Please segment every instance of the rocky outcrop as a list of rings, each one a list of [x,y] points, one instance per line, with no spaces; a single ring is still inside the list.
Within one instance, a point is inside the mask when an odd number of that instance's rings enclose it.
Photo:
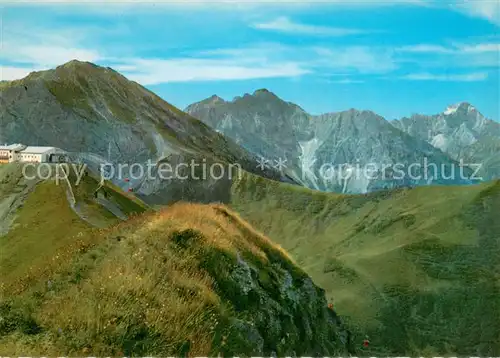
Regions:
[[[265,253],[266,261],[250,254],[245,250],[237,251],[235,256],[215,248],[204,248],[200,266],[213,278],[215,291],[230,308],[232,314],[222,319],[224,323],[214,342],[214,346],[220,346],[220,353],[226,356],[324,356],[354,353],[351,344],[349,331],[334,311],[328,307],[324,290],[316,286],[308,275],[289,260],[286,255],[262,241],[259,246]],[[239,229],[243,236],[258,243],[262,238],[255,237],[251,229],[223,207],[216,207],[216,211]],[[185,250],[195,250],[203,233],[192,230],[186,230],[176,234],[178,244]]]
[[[349,332],[333,310],[328,309],[323,290],[314,285],[309,277],[299,276],[277,262],[271,263],[270,267],[259,268],[240,258],[237,262],[227,268],[229,275],[224,277],[212,271],[216,279],[219,294],[233,305],[238,315],[228,321],[228,327],[225,333],[227,341],[232,343],[224,348],[224,353],[228,355],[237,355],[246,354],[254,356],[320,356],[349,353]]]

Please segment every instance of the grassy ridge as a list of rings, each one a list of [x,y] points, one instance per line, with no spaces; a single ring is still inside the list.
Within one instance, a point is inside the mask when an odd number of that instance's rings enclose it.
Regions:
[[[68,202],[67,183],[61,180],[58,184],[53,178],[44,181],[33,187],[32,191],[26,194],[26,198],[15,214],[15,218],[7,234],[0,237],[1,252],[0,259],[0,265],[2,276],[2,294],[10,291],[19,292],[25,289],[44,272],[50,270],[55,261],[62,259],[61,253],[76,240],[91,234],[95,231],[94,227],[82,219],[70,206]],[[121,220],[96,202],[94,196],[94,192],[98,187],[98,183],[92,178],[86,175],[77,186],[75,173],[71,172],[69,179],[72,186],[79,212],[86,216],[91,223],[97,223],[102,227],[113,225]],[[111,187],[106,185],[100,190],[107,193],[108,200],[114,203],[127,215],[133,215],[146,211],[147,207],[138,201],[132,201]],[[12,176],[21,176],[21,166],[10,164],[2,169],[11,177],[5,185],[10,188],[11,194],[15,189],[17,180],[12,180]]]
[[[118,188],[107,185],[96,191],[98,183],[88,175],[77,186],[73,172],[70,178],[76,201],[73,209],[70,205],[66,185],[49,179],[36,185],[17,212],[14,224],[6,235],[0,237],[2,283],[0,302],[0,355],[116,355],[135,356],[156,355],[173,356],[244,355],[341,355],[347,353],[348,341],[347,332],[335,313],[327,308],[324,291],[314,285],[306,273],[281,249],[226,207],[219,205],[177,204],[156,212],[151,211],[137,199],[120,192]],[[131,218],[123,222],[96,203],[95,195],[113,203]],[[87,222],[107,224],[104,228],[94,227]]]
[[[309,285],[307,275],[280,249],[225,207],[188,204],[177,204],[167,209],[137,217],[107,229],[90,231],[66,247],[69,254],[63,258],[57,255],[53,269],[41,275],[21,292],[4,295],[0,304],[0,353],[23,354],[114,355],[177,355],[204,356],[221,354],[225,356],[260,354],[273,351],[280,355],[287,355],[293,351],[299,354],[342,354],[345,350],[338,338],[333,313],[327,309],[322,290]],[[251,278],[245,274],[245,266],[252,271]],[[294,291],[303,284],[305,292]],[[287,289],[288,279],[292,280],[293,286]],[[310,327],[309,333],[302,325]]]
[[[500,281],[500,228],[498,218],[500,211],[500,182],[468,187],[425,187],[355,196],[346,196],[314,192],[246,175],[233,185],[231,206],[253,225],[288,250],[293,257],[327,293],[328,297],[342,316],[348,317],[352,326],[357,327],[359,343],[367,333],[372,343],[366,354],[500,354]]]

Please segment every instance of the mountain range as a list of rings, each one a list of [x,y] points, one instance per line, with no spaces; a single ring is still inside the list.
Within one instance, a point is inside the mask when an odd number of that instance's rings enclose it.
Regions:
[[[172,200],[178,200],[175,183],[181,183],[173,179],[161,180],[158,175],[144,176],[133,164],[138,163],[145,167],[149,160],[154,172],[162,161],[208,163],[237,163],[245,170],[257,172],[261,175],[283,181],[293,182],[272,169],[262,171],[257,169],[255,156],[193,117],[179,110],[145,88],[109,68],[101,67],[91,63],[73,60],[52,70],[34,72],[21,80],[0,83],[0,143],[19,143],[42,146],[54,146],[65,150],[77,160],[84,162],[96,172],[101,165],[122,165],[122,174],[111,179],[121,186],[125,177],[131,178],[131,185],[135,192],[150,196],[162,190],[163,196],[172,196]],[[208,178],[203,181],[191,181],[190,186],[216,188],[222,181],[212,181]]]
[[[465,163],[481,163],[481,176],[486,180],[498,178],[500,173],[500,123],[485,118],[471,103],[462,102],[447,108],[443,113],[431,116],[416,115],[391,122],[398,128],[416,138],[426,141],[446,153],[455,160],[463,159]]]
[[[498,356],[500,352],[500,221],[500,179],[474,185],[433,185],[429,184],[473,184],[471,180],[439,178],[447,169],[460,164],[460,159],[483,162],[483,175],[498,177],[498,124],[483,117],[471,104],[463,103],[435,116],[410,118],[390,122],[372,112],[355,110],[312,116],[298,106],[284,101],[265,89],[227,102],[215,96],[181,111],[143,87],[111,69],[73,60],[53,70],[33,73],[21,80],[0,83],[0,142],[55,146],[67,150],[72,164],[67,182],[56,176],[27,178],[22,163],[0,164],[0,351],[1,355],[156,356]],[[387,172],[387,178],[327,178],[318,174],[325,164],[346,164],[342,170],[352,173],[369,164],[410,164],[427,160],[442,167],[424,179],[396,179],[392,167],[373,169]],[[192,160],[206,164],[242,165],[237,176],[230,171],[218,179],[209,177],[163,178],[157,175],[163,164],[184,164]],[[152,176],[133,178],[131,166],[124,174],[131,182],[115,177],[102,181],[99,165],[146,163],[152,163]],[[39,166],[46,171],[55,166]]]
[[[2,91],[0,113],[0,143],[11,142],[56,146],[73,153],[96,170],[102,163],[144,163],[149,160],[156,164],[168,159],[171,164],[190,160],[239,164],[244,170],[278,180],[302,185],[316,190],[349,193],[363,193],[389,188],[435,184],[468,184],[497,178],[499,173],[500,124],[484,117],[470,104],[462,103],[434,116],[417,115],[389,122],[372,111],[350,110],[313,116],[297,105],[283,100],[268,90],[262,89],[230,101],[214,96],[189,106],[182,112],[143,87],[111,69],[84,62],[72,61],[52,70],[33,73],[21,80],[0,83]],[[136,192],[152,198],[158,193],[175,201],[180,190],[187,196],[193,189],[172,190],[177,185],[185,185],[176,181],[142,178],[131,182]],[[189,186],[211,187],[211,192],[221,192],[220,183],[207,181],[191,182]],[[461,163],[478,165],[461,167]]]
[[[435,184],[470,184],[481,179],[488,180],[498,176],[498,144],[500,140],[500,124],[484,117],[470,104],[462,103],[434,116],[415,116],[394,121],[388,121],[371,111],[350,110],[314,116],[309,114],[298,105],[284,101],[268,90],[262,89],[230,101],[214,96],[188,106],[185,111],[232,139],[251,152],[269,159],[285,158],[287,162],[287,173],[297,181],[310,188],[326,191],[349,193],[363,193],[380,189],[407,186]],[[465,166],[463,175],[458,175],[462,162]]]

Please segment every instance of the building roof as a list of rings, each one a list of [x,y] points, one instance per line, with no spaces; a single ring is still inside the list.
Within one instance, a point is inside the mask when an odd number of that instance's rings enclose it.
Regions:
[[[51,147],[33,146],[29,146],[22,150],[23,155],[24,154],[26,153],[35,154],[43,154],[49,151],[61,151],[61,150],[55,147]]]
[[[0,145],[0,150],[23,150],[21,149],[26,148],[26,146],[22,144],[13,144],[9,145]]]
[[[63,150],[55,147],[43,146],[28,146],[21,144],[12,144],[10,145],[0,145],[0,150],[13,150],[20,151],[25,154],[25,153],[36,154],[43,154],[49,151],[61,152],[65,152]]]

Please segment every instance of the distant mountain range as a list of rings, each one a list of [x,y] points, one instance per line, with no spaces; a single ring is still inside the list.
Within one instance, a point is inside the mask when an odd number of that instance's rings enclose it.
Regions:
[[[316,116],[311,115],[297,105],[283,100],[268,90],[262,89],[230,101],[214,96],[188,106],[185,111],[232,139],[249,151],[267,159],[270,166],[282,158],[286,159],[286,173],[305,186],[319,190],[349,193],[363,193],[386,188],[433,184],[468,184],[476,182],[479,177],[488,180],[499,176],[498,160],[500,137],[500,124],[485,118],[470,104],[464,103],[448,108],[444,113],[433,116],[415,116],[391,122],[371,111],[350,110]],[[481,163],[461,169],[461,160],[466,164]]]
[[[468,103],[464,102],[448,107],[443,113],[431,116],[420,115],[416,114],[409,118],[405,118],[392,122],[395,126],[416,138],[426,141],[449,155],[456,160],[462,159],[468,163],[482,163],[481,174],[486,181],[500,176],[500,124],[484,117],[475,107]]]
[[[246,171],[272,179],[301,185],[318,190],[347,193],[363,193],[389,188],[436,184],[443,185],[476,183],[473,167],[460,167],[460,161],[482,164],[478,175],[487,180],[499,177],[500,124],[485,118],[471,104],[463,103],[449,108],[443,113],[433,116],[415,116],[391,122],[370,111],[350,110],[313,116],[297,105],[283,100],[268,90],[262,89],[230,101],[214,96],[188,106],[184,113],[150,91],[113,70],[86,62],[71,61],[52,70],[35,72],[20,80],[0,83],[0,143],[16,143],[56,146],[73,153],[95,168],[104,163],[144,163],[150,159],[154,164],[154,175],[162,162],[183,163],[189,160],[238,164]],[[155,179],[145,178],[130,181],[135,192],[149,198],[149,203],[157,201],[162,203],[184,199],[199,199],[205,202],[229,197],[227,180],[180,181],[159,179],[156,174]]]

